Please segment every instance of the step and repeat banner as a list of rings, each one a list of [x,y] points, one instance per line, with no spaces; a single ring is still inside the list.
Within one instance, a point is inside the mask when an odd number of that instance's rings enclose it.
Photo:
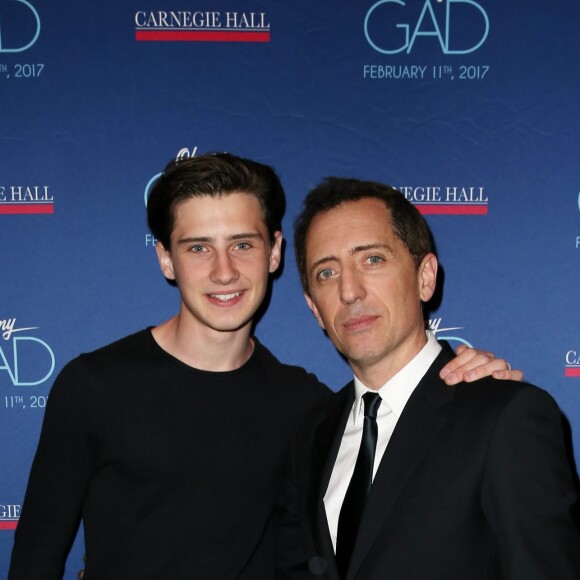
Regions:
[[[256,334],[283,361],[307,367],[336,390],[350,378],[349,370],[327,340],[304,303],[292,254],[292,224],[307,190],[329,175],[377,180],[397,187],[425,214],[435,236],[444,273],[442,299],[428,319],[438,337],[489,349],[525,371],[526,379],[548,390],[557,400],[569,425],[577,463],[580,459],[580,0],[291,0],[126,0],[122,2],[23,0],[0,0],[0,539],[0,578],[4,578],[47,399],[57,373],[71,358],[174,315],[178,307],[178,292],[161,276],[145,218],[145,204],[151,183],[170,159],[223,150],[275,166],[289,198],[284,226],[287,243],[283,275],[275,281],[268,307],[257,325]],[[82,567],[82,538],[80,534],[67,562],[67,579]]]

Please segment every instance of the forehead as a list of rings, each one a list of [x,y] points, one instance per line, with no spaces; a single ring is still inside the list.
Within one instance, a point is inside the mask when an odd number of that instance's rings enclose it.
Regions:
[[[197,196],[186,199],[176,206],[174,214],[174,230],[185,225],[193,226],[198,225],[219,227],[220,225],[251,224],[255,227],[266,227],[261,205],[256,196],[243,192],[234,192],[216,196],[208,195]]]
[[[391,240],[396,238],[391,219],[391,212],[383,201],[375,198],[364,198],[360,200],[344,202],[333,208],[317,215],[313,218],[307,233],[306,240],[307,252],[314,246],[324,245],[325,242],[342,244],[348,246],[377,241]]]

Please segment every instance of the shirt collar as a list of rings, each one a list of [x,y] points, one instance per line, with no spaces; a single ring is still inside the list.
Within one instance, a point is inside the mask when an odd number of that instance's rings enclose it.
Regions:
[[[442,348],[431,331],[426,330],[427,342],[415,357],[377,391],[385,404],[379,408],[379,416],[383,412],[393,412],[398,420],[405,406],[412,393],[440,352]],[[352,420],[356,427],[360,416],[364,416],[364,403],[361,396],[370,391],[377,392],[368,388],[355,376],[354,380],[355,390],[355,400],[352,413]]]

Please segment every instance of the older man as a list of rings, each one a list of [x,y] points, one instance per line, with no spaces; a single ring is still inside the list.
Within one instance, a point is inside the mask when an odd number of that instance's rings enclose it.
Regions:
[[[559,409],[547,393],[529,384],[485,378],[470,385],[446,386],[438,375],[453,353],[426,331],[421,307],[435,292],[438,266],[425,220],[399,192],[378,183],[331,178],[310,193],[295,227],[296,256],[307,303],[323,329],[352,367],[355,379],[312,416],[297,441],[286,491],[282,499],[278,543],[279,578],[318,578],[350,580],[511,579],[580,579],[580,535],[572,514],[577,498],[564,446]]]

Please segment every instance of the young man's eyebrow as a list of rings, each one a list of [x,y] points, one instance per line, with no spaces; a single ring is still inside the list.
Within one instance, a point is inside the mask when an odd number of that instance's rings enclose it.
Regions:
[[[214,238],[208,237],[198,236],[200,237],[186,237],[176,241],[178,244],[201,243],[210,243],[214,241]]]
[[[215,243],[216,239],[212,237],[208,236],[192,236],[183,238],[177,241],[178,244],[201,243]],[[263,237],[257,232],[242,232],[226,237],[227,241],[234,241],[244,239],[257,239]]]

